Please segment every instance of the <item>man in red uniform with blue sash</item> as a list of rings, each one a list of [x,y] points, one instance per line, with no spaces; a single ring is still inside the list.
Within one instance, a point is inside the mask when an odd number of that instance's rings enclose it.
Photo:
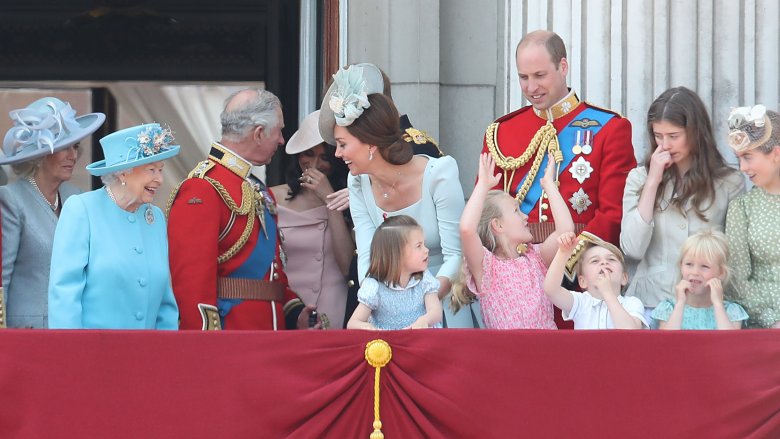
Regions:
[[[564,159],[558,166],[560,192],[569,205],[578,232],[584,229],[615,245],[619,245],[623,192],[628,172],[636,166],[632,143],[630,122],[618,114],[579,100],[575,92],[566,86],[568,64],[564,43],[557,34],[547,31],[535,31],[525,36],[518,45],[516,56],[518,71],[523,95],[533,104],[501,117],[487,128],[483,152],[490,152],[504,176],[496,189],[503,189],[516,197],[521,204],[521,210],[529,216],[529,224],[537,223],[535,238],[541,240],[553,231],[552,216],[539,184],[547,161],[546,149],[557,143]],[[539,165],[534,163],[538,154],[542,157]]]
[[[553,217],[539,183],[546,167],[548,150],[559,150],[558,178],[560,193],[567,202],[578,232],[585,230],[607,241],[619,246],[623,191],[628,173],[636,164],[632,143],[630,122],[616,113],[579,100],[575,92],[567,87],[568,63],[565,46],[561,38],[553,32],[541,30],[529,33],[518,44],[516,55],[517,68],[523,95],[532,104],[499,118],[487,128],[482,152],[491,154],[504,177],[496,188],[505,190],[517,199],[523,212],[529,216],[528,221],[536,242],[541,242],[554,230]],[[556,321],[559,327],[563,326],[556,309]]]
[[[283,117],[279,99],[268,91],[249,89],[235,93],[228,99],[221,117],[223,139],[212,144],[208,159],[198,164],[185,181],[174,192],[169,203],[168,229],[170,262],[173,288],[180,311],[180,329],[266,329],[307,328],[314,307],[306,307],[294,292],[289,289],[284,269],[284,258],[276,225],[276,203],[263,183],[250,174],[251,166],[269,164],[275,150],[285,142],[282,135]]]

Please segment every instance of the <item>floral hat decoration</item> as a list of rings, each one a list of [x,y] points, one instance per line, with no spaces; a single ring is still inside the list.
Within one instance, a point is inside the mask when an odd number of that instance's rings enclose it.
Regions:
[[[76,112],[68,103],[53,97],[46,97],[29,104],[26,108],[9,111],[9,116],[15,125],[5,134],[3,142],[3,157],[0,157],[0,164],[15,164],[45,156],[67,148],[95,132],[105,122],[105,115],[101,113],[92,113],[76,117]]]
[[[738,153],[754,149],[764,145],[771,141],[775,145],[780,144],[780,133],[776,132],[775,127],[780,121],[780,115],[772,111],[768,111],[764,105],[750,106],[733,108],[728,117],[729,128],[728,141],[731,148]]]
[[[169,127],[163,127],[156,123],[151,123],[128,128],[110,134],[100,139],[100,143],[103,150],[105,159],[90,164],[86,168],[89,173],[96,176],[100,176],[134,167],[167,159],[178,154],[180,149],[180,145],[171,145],[174,141],[173,134]]]
[[[384,85],[381,71],[375,65],[367,63],[361,63],[342,68],[333,76],[334,80],[327,92],[322,102],[319,119],[319,133],[328,144],[336,145],[333,132],[335,125],[344,126],[349,126],[370,106],[368,95],[383,92]]]

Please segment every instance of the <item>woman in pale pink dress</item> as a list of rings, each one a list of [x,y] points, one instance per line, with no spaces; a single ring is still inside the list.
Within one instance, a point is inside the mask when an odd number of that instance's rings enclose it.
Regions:
[[[278,224],[283,238],[282,247],[287,259],[285,269],[291,289],[296,292],[307,305],[315,305],[323,323],[333,329],[342,329],[344,322],[347,297],[347,278],[349,267],[355,247],[344,213],[328,206],[330,200],[327,196],[346,186],[348,170],[343,161],[336,159],[334,155],[335,147],[327,144],[319,134],[317,124],[320,110],[308,115],[302,122],[299,129],[287,143],[285,152],[295,157],[286,176],[287,184],[270,188],[278,204]]]

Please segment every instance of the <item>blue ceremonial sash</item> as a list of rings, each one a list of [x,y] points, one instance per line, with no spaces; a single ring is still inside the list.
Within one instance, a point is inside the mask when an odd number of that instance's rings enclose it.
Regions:
[[[605,124],[615,116],[613,113],[607,112],[596,108],[588,107],[583,111],[569,124],[557,134],[559,145],[564,159],[560,165],[561,172],[565,171],[575,156],[572,150],[575,140],[577,130],[588,130],[592,132],[592,140]],[[522,201],[520,208],[522,212],[528,215],[541,197],[542,191],[540,182],[544,174],[549,157],[545,155],[540,166],[539,171],[526,196]],[[521,180],[515,189],[515,194],[519,191],[528,175],[527,173]]]
[[[261,280],[265,278],[276,256],[277,234],[277,225],[274,218],[266,207],[264,211],[267,235],[263,233],[262,224],[257,224],[260,228],[256,245],[249,257],[235,270],[226,277],[235,278],[245,278]],[[218,299],[217,304],[220,315],[224,318],[229,312],[232,307],[242,302],[242,299]]]

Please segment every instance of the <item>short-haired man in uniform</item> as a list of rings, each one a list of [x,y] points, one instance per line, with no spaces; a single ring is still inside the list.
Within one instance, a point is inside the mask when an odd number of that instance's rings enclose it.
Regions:
[[[495,187],[509,193],[516,198],[522,211],[526,214],[536,242],[542,242],[554,229],[550,209],[540,184],[548,158],[547,151],[554,152],[558,163],[558,181],[561,194],[567,202],[578,233],[584,229],[604,240],[619,246],[623,191],[628,173],[636,166],[630,122],[617,113],[580,101],[574,90],[568,88],[566,81],[569,66],[563,41],[556,33],[540,29],[524,36],[516,48],[516,62],[522,93],[531,104],[501,117],[487,128],[482,152],[489,152],[496,161],[496,173],[503,173],[503,180]],[[556,310],[556,322],[562,327],[562,323]]]
[[[276,205],[267,187],[249,173],[252,167],[269,163],[277,148],[285,143],[281,131],[284,125],[281,104],[276,96],[265,90],[247,89],[235,93],[228,98],[221,116],[222,139],[212,144],[208,159],[198,164],[173,195],[170,201],[168,227],[170,263],[173,288],[180,311],[180,329],[266,329],[307,328],[314,307],[306,306],[289,288],[283,268],[284,259],[276,223]]]

